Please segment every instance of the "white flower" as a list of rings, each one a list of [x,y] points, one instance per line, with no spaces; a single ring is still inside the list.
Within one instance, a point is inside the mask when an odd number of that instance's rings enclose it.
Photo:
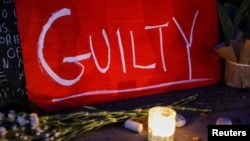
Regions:
[[[48,130],[49,126],[48,128],[48,125],[44,125],[43,130]]]
[[[18,137],[21,135],[19,133],[15,133],[15,136]]]
[[[15,120],[16,116],[16,112],[14,110],[10,110],[8,114],[8,118],[13,121]]]
[[[37,113],[31,113],[30,116],[30,122],[32,130],[33,129],[37,129],[35,128],[39,127],[39,119]]]
[[[6,116],[4,114],[0,112],[0,120],[4,118]]]
[[[47,120],[41,120],[41,123],[46,124],[47,122]]]
[[[16,124],[15,123],[12,127],[12,130],[17,130],[18,128]]]
[[[20,128],[22,130],[20,131],[25,131],[26,129],[26,127],[24,126]]]
[[[50,137],[50,135],[51,134],[47,133],[45,135],[46,138]]]
[[[54,135],[55,138],[56,136],[56,138],[60,136],[60,132],[56,132]]]
[[[29,124],[30,122],[30,121],[26,119],[26,124]]]
[[[24,135],[23,135],[19,138],[23,140],[28,140],[28,137]]]
[[[18,115],[16,120],[19,124],[21,126],[25,126],[26,122],[26,120],[24,116],[22,115]]]
[[[0,136],[3,137],[7,134],[7,131],[5,127],[0,127]]]
[[[39,127],[35,129],[36,133],[36,135],[42,135],[40,134],[44,132],[44,130],[43,130]]]

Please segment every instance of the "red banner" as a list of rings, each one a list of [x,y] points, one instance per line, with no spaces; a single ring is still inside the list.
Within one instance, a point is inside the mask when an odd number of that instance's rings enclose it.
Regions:
[[[216,0],[210,0],[205,2],[202,0],[193,0],[189,1],[183,0],[128,0],[124,1],[120,0],[44,0],[40,1],[26,0],[16,0],[15,2],[24,63],[25,76],[26,80],[29,99],[42,108],[48,111],[93,104],[154,94],[214,84],[220,80],[220,67],[219,58],[212,48],[217,44],[218,36]]]

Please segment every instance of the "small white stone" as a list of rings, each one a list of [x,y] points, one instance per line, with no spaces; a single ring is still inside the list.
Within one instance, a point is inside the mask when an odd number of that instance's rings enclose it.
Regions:
[[[124,125],[126,129],[128,129],[135,132],[140,133],[143,131],[143,125],[142,124],[129,119],[127,120],[126,120]]]
[[[216,123],[214,124],[219,125],[232,125],[232,122],[229,118],[225,117],[219,117],[216,121]]]
[[[186,124],[186,120],[182,115],[178,114],[176,116],[176,127],[182,127]]]

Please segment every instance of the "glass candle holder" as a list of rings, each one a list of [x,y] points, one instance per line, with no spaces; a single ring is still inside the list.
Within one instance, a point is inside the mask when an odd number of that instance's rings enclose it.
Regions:
[[[174,141],[174,135],[176,126],[176,111],[169,107],[158,106],[149,109],[148,118],[148,141]]]

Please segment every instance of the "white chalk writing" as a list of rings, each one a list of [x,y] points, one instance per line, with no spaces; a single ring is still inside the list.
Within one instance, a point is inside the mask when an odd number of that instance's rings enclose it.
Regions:
[[[71,13],[70,9],[64,8],[60,10],[55,12],[49,19],[47,23],[43,26],[43,30],[41,32],[38,43],[38,57],[40,60],[42,66],[51,77],[57,82],[62,85],[69,86],[74,84],[78,82],[82,76],[84,72],[84,65],[79,62],[80,60],[84,60],[89,59],[92,54],[94,61],[97,68],[101,73],[105,73],[109,69],[111,57],[111,48],[109,42],[108,36],[105,30],[106,29],[102,29],[102,34],[107,47],[108,52],[107,57],[108,59],[107,64],[103,69],[99,64],[95,54],[93,42],[92,35],[89,35],[89,46],[91,51],[92,52],[79,55],[72,57],[67,57],[63,59],[63,63],[67,62],[71,62],[76,64],[77,65],[82,68],[82,70],[77,77],[71,80],[67,80],[62,78],[55,73],[48,64],[45,59],[43,55],[44,41],[46,34],[53,22],[57,20],[59,17],[66,16],[70,15]],[[191,30],[189,37],[189,41],[181,27],[175,18],[173,16],[173,20],[180,32],[186,43],[186,47],[188,56],[189,74],[189,79],[192,79],[192,69],[190,57],[190,49],[189,49],[192,45],[193,37],[193,33],[194,27],[198,13],[198,10],[195,14],[192,25]],[[166,23],[161,25],[157,25],[145,26],[145,30],[149,30],[158,29],[159,31],[159,37],[161,56],[162,65],[163,69],[165,72],[167,71],[166,66],[164,52],[162,29],[162,28],[167,27],[168,27],[169,22]],[[123,73],[126,73],[126,65],[121,34],[119,28],[118,28],[116,32],[120,54],[122,66]],[[131,44],[132,48],[133,58],[133,64],[135,68],[147,69],[151,69],[155,68],[155,63],[145,66],[137,65],[136,62],[134,39],[133,35],[133,31],[130,31]]]

